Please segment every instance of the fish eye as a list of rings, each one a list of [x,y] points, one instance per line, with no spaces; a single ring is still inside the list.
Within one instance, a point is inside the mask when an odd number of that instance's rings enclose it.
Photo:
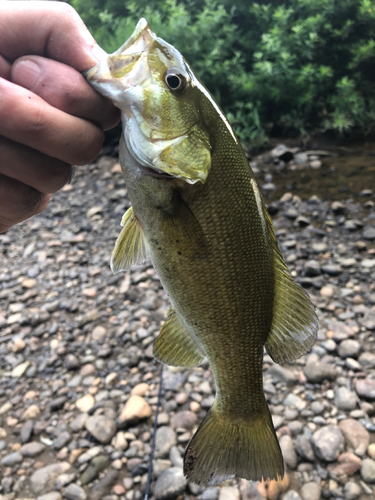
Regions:
[[[164,80],[166,84],[171,91],[180,93],[181,92],[185,89],[187,84],[187,80],[185,76],[181,74],[176,72],[176,70],[170,70],[165,73]]]

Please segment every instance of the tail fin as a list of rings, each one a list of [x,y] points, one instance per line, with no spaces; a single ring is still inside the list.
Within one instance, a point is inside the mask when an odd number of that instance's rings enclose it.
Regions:
[[[259,481],[268,479],[281,479],[284,474],[284,464],[280,448],[268,409],[264,416],[251,420],[233,422],[213,408],[208,413],[188,445],[184,459],[184,472],[188,480],[200,485],[214,485],[236,476],[250,480]]]

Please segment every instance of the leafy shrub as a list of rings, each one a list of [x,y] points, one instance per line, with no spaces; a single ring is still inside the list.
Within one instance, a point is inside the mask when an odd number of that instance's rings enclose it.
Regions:
[[[375,0],[258,0],[257,4],[246,0],[142,0],[126,2],[122,0],[71,0],[99,43],[109,52],[116,50],[132,32],[139,17],[146,17],[155,32],[181,51],[224,110],[242,141],[258,146],[265,142],[268,136],[306,134],[318,131],[332,131],[342,134],[354,131],[368,132],[375,119]]]

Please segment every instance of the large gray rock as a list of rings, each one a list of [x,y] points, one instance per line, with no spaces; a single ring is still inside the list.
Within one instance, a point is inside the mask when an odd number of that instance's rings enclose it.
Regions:
[[[64,473],[70,469],[71,465],[67,462],[61,462],[59,463],[51,464],[40,469],[33,473],[30,479],[30,483],[32,490],[35,494],[40,494],[52,489],[54,485],[55,481],[59,475]]]
[[[68,500],[85,500],[87,499],[87,495],[83,488],[74,483],[72,483],[65,489],[64,493],[64,497]]]
[[[361,348],[361,346],[359,342],[353,339],[346,339],[341,342],[338,349],[339,356],[344,359],[349,357],[352,358],[357,358],[358,355]]]
[[[116,424],[114,420],[101,415],[90,416],[86,421],[85,426],[92,436],[100,442],[104,444],[108,443],[112,438],[116,432]]]
[[[187,483],[186,479],[181,468],[174,467],[163,472],[156,481],[154,489],[154,493],[156,500],[166,500],[174,498],[182,494],[185,490]]]
[[[283,455],[284,461],[288,468],[293,470],[296,468],[298,460],[296,452],[294,446],[292,438],[288,435],[283,435],[280,439],[279,444],[280,442],[280,447]]]
[[[17,464],[23,461],[23,457],[21,453],[17,451],[17,452],[12,453],[7,455],[1,460],[1,464],[7,467],[12,467]]]
[[[361,423],[354,419],[349,418],[340,421],[339,427],[344,436],[347,443],[348,447],[352,449],[357,455],[362,456],[365,454],[370,441],[370,434]]]
[[[302,500],[320,500],[321,498],[321,485],[315,482],[308,482],[310,483],[305,483],[301,488],[300,494],[301,493]]]
[[[335,391],[334,403],[339,409],[347,411],[354,410],[357,405],[357,399],[355,393],[351,391],[345,386],[340,386]]]
[[[362,460],[362,466],[360,471],[362,479],[367,483],[374,483],[375,481],[375,461],[369,458]]]
[[[162,426],[157,429],[156,433],[155,442],[155,458],[163,458],[167,457],[172,446],[173,446],[177,443],[177,439],[175,431],[170,427],[166,426]]]
[[[325,461],[330,462],[336,460],[344,448],[344,438],[340,430],[336,427],[332,425],[327,426],[323,427],[314,433],[312,438],[312,442],[315,453],[319,458]]]
[[[319,360],[319,357],[315,354],[311,354],[308,359],[306,365],[304,369],[304,373],[309,382],[316,383],[320,383],[327,379],[328,380],[334,380],[336,377],[336,370],[334,365],[324,362]]]

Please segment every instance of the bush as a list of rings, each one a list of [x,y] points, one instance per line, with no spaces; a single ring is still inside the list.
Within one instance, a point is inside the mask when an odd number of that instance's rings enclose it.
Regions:
[[[146,17],[153,31],[180,50],[228,116],[241,140],[249,145],[258,146],[265,142],[268,136],[306,134],[319,131],[331,131],[341,134],[357,131],[367,133],[373,124],[375,115],[375,36],[375,0],[271,0],[254,3],[244,0],[139,0],[135,2],[120,0],[71,0],[72,4],[78,11],[100,44],[109,52],[116,50],[132,32],[139,17]]]

